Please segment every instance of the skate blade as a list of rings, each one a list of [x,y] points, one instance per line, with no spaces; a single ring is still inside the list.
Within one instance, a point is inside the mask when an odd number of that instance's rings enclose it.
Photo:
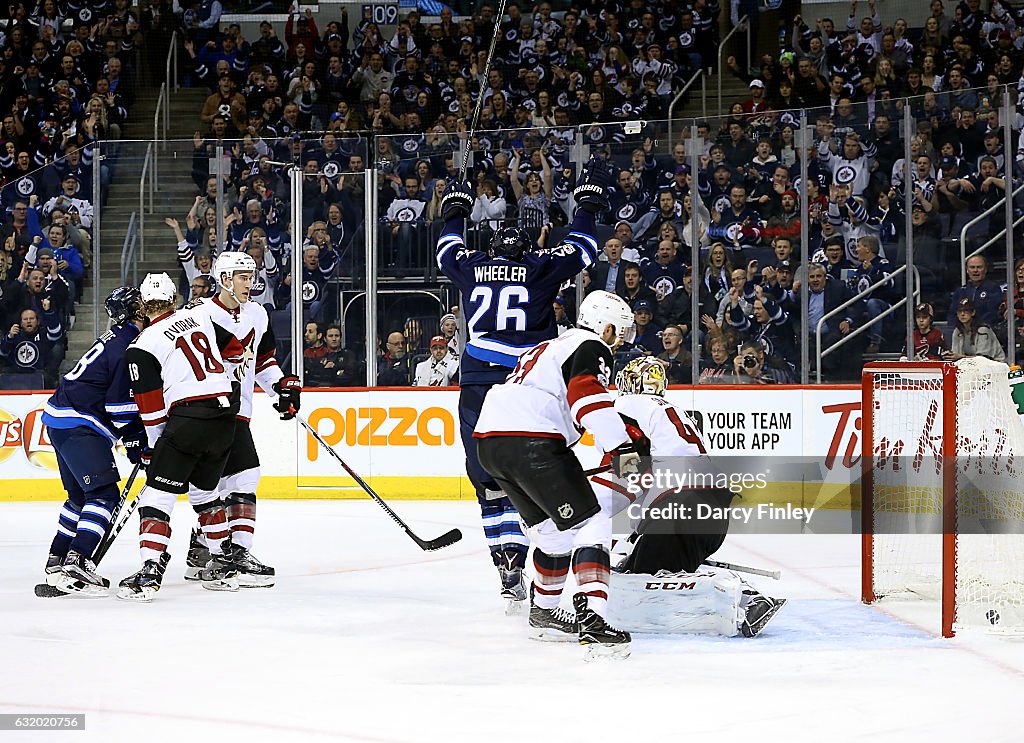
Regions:
[[[588,643],[583,645],[584,650],[583,659],[586,662],[600,662],[620,660],[624,660],[630,657],[631,653],[631,643],[619,643],[615,644],[595,643]]]
[[[530,627],[528,630],[528,638],[536,641],[561,643],[568,642],[578,642],[578,635],[566,633],[550,628],[544,628]]]
[[[152,601],[159,588],[147,587],[137,591],[130,588],[119,588],[116,596],[118,599],[140,603],[147,603]]]
[[[239,588],[269,588],[274,586],[276,581],[276,576],[262,576],[238,573],[237,579]]]
[[[232,577],[214,580],[206,580],[201,583],[202,587],[207,590],[216,591],[235,592],[239,590],[239,583],[236,575]]]
[[[198,581],[202,580],[201,574],[204,567],[197,567],[187,566],[184,575],[184,579],[188,581]]]
[[[528,613],[528,603],[525,598],[519,599],[506,598],[504,610],[505,616],[520,616]]]

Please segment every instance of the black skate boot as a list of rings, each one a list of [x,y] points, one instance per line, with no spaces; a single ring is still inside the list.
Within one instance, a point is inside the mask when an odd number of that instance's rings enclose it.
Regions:
[[[200,539],[200,532],[198,528],[193,528],[191,535],[190,544],[186,559],[186,564],[185,579],[191,581],[197,581],[201,580],[200,574],[209,562],[211,555],[209,549],[204,545]]]
[[[234,555],[237,547],[226,539],[222,544],[222,553],[211,553],[211,558],[207,564],[200,573],[200,578],[204,589],[217,591],[237,591],[239,587],[238,574],[238,568],[234,560]]]
[[[276,580],[276,572],[274,568],[264,564],[256,558],[249,549],[236,544],[234,544],[232,558],[238,572],[237,578],[239,587],[273,587]]]
[[[141,602],[148,602],[152,600],[159,589],[170,558],[169,554],[165,552],[160,555],[159,560],[147,560],[138,572],[124,579],[120,582],[116,598]]]
[[[106,596],[111,581],[95,573],[96,565],[89,559],[72,549],[68,554],[60,570],[55,587],[66,593],[74,593],[86,596]]]
[[[534,587],[531,583],[530,592],[529,624],[528,637],[535,640],[550,642],[574,642],[579,640],[579,632],[575,614],[560,607],[552,609],[547,609],[537,606],[534,601]]]
[[[585,594],[577,594],[572,597],[579,628],[578,640],[585,648],[584,660],[589,661],[601,658],[609,658],[624,659],[629,657],[631,637],[628,632],[613,628],[599,614],[588,608],[588,601]]]
[[[505,609],[506,616],[518,615],[526,612],[528,595],[522,567],[513,567],[518,558],[515,552],[503,552],[502,558],[506,564],[499,565],[498,569],[502,585],[501,596],[506,602]]]
[[[775,599],[754,591],[744,591],[744,595],[751,596],[746,608],[745,617],[740,627],[742,635],[749,638],[757,636],[774,617],[786,602],[786,599]]]

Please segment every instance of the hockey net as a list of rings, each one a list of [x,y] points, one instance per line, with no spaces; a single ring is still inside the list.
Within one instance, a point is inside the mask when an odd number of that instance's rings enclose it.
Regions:
[[[952,637],[957,629],[974,626],[1001,633],[1024,633],[1024,428],[1011,397],[1007,365],[976,357],[954,362],[903,362],[868,364],[863,371],[862,402],[863,453],[862,464],[862,593],[865,603],[893,595],[942,600],[942,635]]]

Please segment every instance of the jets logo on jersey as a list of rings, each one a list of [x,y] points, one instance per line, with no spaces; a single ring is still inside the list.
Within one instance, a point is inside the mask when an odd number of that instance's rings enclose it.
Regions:
[[[267,287],[266,283],[261,276],[257,276],[252,286],[251,293],[252,296],[260,296],[265,292]]]
[[[403,222],[411,222],[415,220],[417,214],[411,208],[403,207],[396,214],[396,221]]]
[[[408,153],[416,152],[419,148],[418,142],[414,139],[408,139],[403,142],[402,148]],[[415,99],[415,96],[412,97]]]
[[[690,32],[684,32],[680,34],[678,38],[680,46],[685,48],[691,46],[693,43],[693,37]]]
[[[739,241],[742,236],[742,225],[738,223],[733,223],[726,230],[726,237],[732,242]]]
[[[25,367],[31,367],[37,362],[39,355],[38,349],[33,343],[25,342],[17,347],[15,354],[18,364]]]
[[[659,301],[669,294],[671,294],[676,288],[675,282],[670,277],[662,277],[655,282],[652,287],[656,293],[657,297]]]
[[[319,293],[319,286],[314,282],[304,282],[302,286],[302,295],[303,301],[311,301],[315,300]]]
[[[618,220],[633,221],[637,210],[636,205],[629,203],[621,207],[616,213]]]
[[[337,176],[340,172],[340,168],[338,164],[333,161],[329,161],[324,165],[323,170],[324,175],[328,178],[333,178]]]
[[[588,139],[593,142],[603,142],[607,136],[605,128],[602,126],[596,126],[588,128],[587,132]]]
[[[714,203],[714,209],[721,213],[725,213],[728,208],[729,210],[731,203],[728,196],[722,194]]]
[[[34,181],[30,177],[25,177],[18,180],[16,188],[23,195],[31,195],[35,189]]]
[[[837,168],[835,176],[836,182],[840,185],[847,185],[853,182],[856,176],[856,172],[852,166],[844,165]]]

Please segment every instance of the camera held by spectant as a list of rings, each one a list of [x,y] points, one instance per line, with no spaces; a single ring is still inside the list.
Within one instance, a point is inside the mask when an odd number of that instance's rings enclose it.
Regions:
[[[749,369],[757,366],[759,362],[758,361],[757,356],[751,353],[748,353],[743,356],[742,362],[744,367]]]

